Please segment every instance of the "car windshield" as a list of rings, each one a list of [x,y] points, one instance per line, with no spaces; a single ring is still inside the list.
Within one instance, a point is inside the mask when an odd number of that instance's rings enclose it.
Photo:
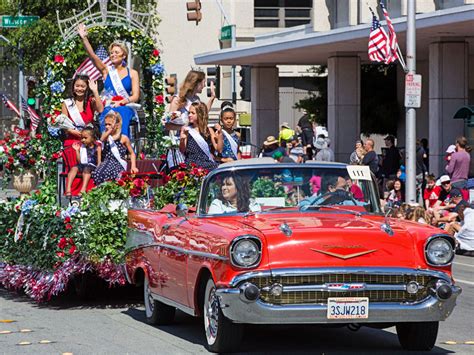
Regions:
[[[378,194],[368,167],[362,166],[308,166],[302,165],[287,167],[275,165],[275,167],[261,166],[219,171],[208,177],[202,190],[199,208],[200,215],[215,215],[245,213],[270,212],[283,209],[299,212],[303,211],[326,210],[346,212],[363,212],[380,213],[380,208]]]

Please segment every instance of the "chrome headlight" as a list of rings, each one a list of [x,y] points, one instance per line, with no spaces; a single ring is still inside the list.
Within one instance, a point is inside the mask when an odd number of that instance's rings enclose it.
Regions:
[[[443,266],[447,265],[451,263],[453,259],[455,254],[453,244],[450,240],[451,239],[449,236],[437,235],[428,239],[428,240],[425,246],[425,254],[428,264],[435,266]]]
[[[235,266],[241,268],[251,268],[256,266],[259,264],[261,257],[261,242],[259,238],[255,236],[249,235],[246,235],[235,238],[233,241],[230,248],[231,263]]]

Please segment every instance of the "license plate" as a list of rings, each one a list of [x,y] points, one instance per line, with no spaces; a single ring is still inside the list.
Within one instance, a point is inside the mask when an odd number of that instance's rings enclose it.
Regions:
[[[357,319],[368,318],[369,310],[369,301],[368,297],[359,297],[347,298],[341,297],[339,298],[328,298],[327,317],[329,319]]]

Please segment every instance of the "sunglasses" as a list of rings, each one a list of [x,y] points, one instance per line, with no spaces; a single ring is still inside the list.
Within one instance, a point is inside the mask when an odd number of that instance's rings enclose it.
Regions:
[[[452,182],[449,181],[445,181],[447,182],[443,182],[442,185],[448,185]]]

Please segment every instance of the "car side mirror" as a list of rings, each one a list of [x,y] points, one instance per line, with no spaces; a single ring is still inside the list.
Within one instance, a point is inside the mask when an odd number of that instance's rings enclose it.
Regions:
[[[176,207],[176,215],[179,217],[186,217],[188,213],[189,210],[186,204],[182,203],[179,203]]]

